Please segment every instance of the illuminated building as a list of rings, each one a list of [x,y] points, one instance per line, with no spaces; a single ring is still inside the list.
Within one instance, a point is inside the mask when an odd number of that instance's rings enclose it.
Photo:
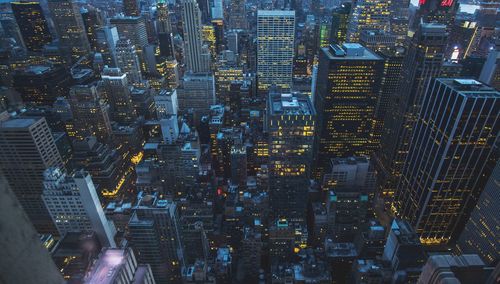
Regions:
[[[413,24],[414,28],[421,24],[421,22],[426,23],[432,23],[441,24],[446,26],[448,32],[454,24],[456,14],[459,9],[459,0],[419,0],[419,6],[414,19]]]
[[[70,176],[65,174],[58,168],[49,168],[44,173],[44,189],[42,194],[42,198],[60,235],[63,236],[69,232],[85,232],[92,231],[96,233],[99,240],[102,245],[108,247],[115,247],[114,234],[115,236],[114,225],[106,219],[92,180],[89,174],[81,170],[76,172]]]
[[[133,214],[128,224],[130,241],[131,246],[136,253],[139,263],[146,263],[150,265],[154,278],[157,283],[164,283],[179,281],[181,264],[178,260],[182,260],[182,253],[178,254],[181,247],[181,243],[178,219],[178,210],[176,204],[166,200],[161,199],[155,195],[147,195],[142,192],[138,196],[138,200],[137,205],[133,207]]]
[[[346,43],[349,16],[351,12],[351,3],[347,2],[343,2],[341,6],[333,10],[331,27],[330,30],[330,37],[329,39],[330,43],[341,44]]]
[[[266,93],[272,85],[276,85],[284,91],[290,90],[292,86],[292,78],[294,51],[295,29],[295,11],[262,10],[257,11],[257,73],[258,91]]]
[[[139,0],[123,0],[123,12],[125,16],[134,16],[136,17],[141,15],[141,11],[140,6],[141,5]]]
[[[111,138],[111,124],[108,115],[108,108],[104,101],[97,92],[97,87],[94,85],[76,85],[71,88],[69,97],[69,101],[73,115],[73,121],[76,138],[81,140],[88,136],[96,136],[100,141],[105,142]]]
[[[497,161],[496,165],[491,175],[485,188],[481,194],[478,201],[473,210],[470,218],[467,223],[463,232],[461,233],[457,243],[457,249],[460,254],[478,254],[486,264],[495,264],[500,258],[500,244],[496,241],[499,234],[500,226],[500,219],[497,213],[500,205],[500,162]]]
[[[148,40],[145,20],[141,17],[136,17],[132,16],[128,17],[118,16],[113,18],[109,19],[110,24],[116,27],[120,38],[124,37],[125,38],[129,39],[136,48],[139,53],[144,46],[148,44]]]
[[[128,83],[133,85],[142,83],[142,78],[141,69],[138,56],[137,55],[135,47],[129,39],[123,38],[116,42],[116,50],[115,54],[117,63],[117,67],[125,74],[121,74],[121,76],[126,76]]]
[[[78,6],[74,0],[49,0],[48,4],[55,27],[58,34],[61,48],[63,49],[67,56],[71,56],[74,61],[81,57],[89,54],[91,50],[84,24],[83,19]]]
[[[91,47],[94,52],[98,47],[97,36],[96,32],[100,27],[104,26],[104,19],[101,10],[91,7],[88,9],[83,7],[81,12],[85,28],[86,33]]]
[[[160,51],[160,55],[165,57],[171,60],[175,58],[175,53],[173,44],[172,39],[173,38],[172,31],[167,3],[164,1],[158,1],[157,6],[157,26],[158,40]]]
[[[407,46],[407,40],[409,29],[409,25],[410,17],[409,12],[410,4],[411,0],[399,0],[397,1],[392,1],[390,5],[391,16],[390,21],[390,30],[392,35],[396,36],[396,46]]]
[[[202,37],[203,41],[209,49],[211,58],[215,58],[217,54],[217,40],[216,38],[214,26],[210,25],[203,25],[202,28]]]
[[[500,106],[500,93],[492,88],[472,79],[434,79],[430,83],[424,98],[419,116],[414,126],[414,132],[402,170],[392,206],[396,216],[407,220],[416,230],[425,245],[444,245],[456,240],[469,217],[490,175],[497,158],[493,150],[493,145],[498,137],[500,126],[498,118],[498,110]]]
[[[150,284],[155,284],[152,273],[151,268],[149,264],[142,264],[138,265],[136,258],[131,248],[124,249],[110,248],[105,248],[100,254],[98,258],[86,276],[83,282],[85,284],[92,284],[96,283],[105,284],[131,283]]]
[[[384,62],[382,58],[371,51],[356,43],[346,43],[341,47],[337,45],[332,45],[328,48],[322,48],[320,55],[317,80],[319,82],[314,97],[315,108],[318,114],[317,133],[315,152],[315,176],[320,178],[329,164],[331,158],[337,158],[353,156],[369,156],[376,146],[372,136],[374,130],[376,107],[379,96],[383,74]]]
[[[357,0],[354,5],[348,21],[347,40],[349,42],[358,42],[361,32],[368,29],[373,30],[389,31],[390,25],[390,1],[370,0]]]
[[[116,44],[119,38],[117,28],[114,26],[104,26],[95,30],[96,42],[96,52],[100,53],[102,57],[104,65],[112,66],[116,66],[115,56],[114,56]]]
[[[384,123],[385,133],[382,139],[381,149],[384,151],[384,168],[387,169],[388,178],[387,183],[383,186],[385,194],[392,195],[403,164],[405,159],[412,134],[412,127],[418,116],[425,93],[426,88],[431,78],[439,75],[444,57],[448,34],[444,25],[434,24],[422,24],[410,43],[401,71],[401,80],[395,96],[398,101],[397,105],[392,107],[392,114],[386,118]]]
[[[229,29],[236,29],[245,30],[248,28],[247,25],[247,17],[245,4],[246,0],[234,0],[236,1],[231,1],[228,14],[228,25]]]
[[[43,172],[50,167],[63,167],[63,162],[53,138],[51,131],[44,117],[40,118],[28,118],[10,119],[0,122],[0,169],[12,190],[16,195],[19,201],[27,215],[39,233],[49,233],[57,235],[57,231],[43,202],[41,196],[43,189]]]
[[[2,255],[9,257],[0,262],[0,269],[2,272],[2,281],[9,283],[64,283],[65,281],[50,255],[48,250],[39,240],[37,233],[29,219],[26,217],[26,213],[5,177],[5,175],[0,175],[0,187],[2,190],[2,198],[0,198],[0,222],[4,231],[0,240],[0,245],[2,248]],[[26,267],[30,267],[30,272],[26,271]],[[13,265],[13,263],[19,263],[23,265]],[[4,146],[2,142],[1,152]],[[5,157],[1,153],[2,159]]]
[[[139,73],[140,77],[140,70],[134,68],[127,74],[123,73],[119,68],[104,68],[103,72],[101,76],[102,79],[99,83],[99,90],[102,97],[106,98],[110,106],[110,114],[112,120],[124,125],[131,124],[137,117],[131,98],[131,89],[128,84],[129,73],[134,78],[134,73]]]
[[[20,30],[25,45],[28,51],[41,51],[44,45],[49,43],[52,41],[52,37],[49,31],[48,26],[39,2],[11,2],[12,10]]]
[[[72,168],[77,169],[83,169],[88,172],[89,172],[96,187],[100,198],[113,198],[122,194],[125,189],[126,182],[130,173],[125,167],[126,162],[120,154],[109,146],[105,144],[98,142],[95,137],[90,136],[85,138],[84,140],[74,141],[73,144],[73,149]]]
[[[185,62],[187,69],[195,73],[204,72],[209,72],[209,59],[203,50],[203,38],[202,31],[201,12],[196,0],[182,0],[182,11],[183,27],[185,48],[184,53]]]
[[[291,222],[304,221],[307,202],[307,193],[312,160],[315,129],[316,112],[308,96],[298,93],[284,93],[270,92],[267,103],[267,111],[265,128],[269,135],[270,193],[270,199],[275,218],[285,218]]]
[[[408,222],[398,219],[394,219],[391,224],[385,245],[382,257],[383,260],[389,262],[391,267],[393,276],[401,274],[403,278],[400,283],[415,283],[420,274],[422,267],[427,259],[427,255],[420,240],[418,235]]]
[[[59,96],[66,96],[71,82],[71,78],[68,71],[63,66],[47,65],[31,65],[20,69],[14,70],[13,75],[13,88],[18,92],[19,92],[24,103],[34,106],[51,106]]]
[[[450,60],[454,62],[459,62],[466,57],[470,55],[473,43],[475,36],[478,31],[478,26],[476,22],[464,21],[457,21],[452,25],[448,40],[448,46],[446,52],[446,59]]]
[[[242,189],[246,187],[247,177],[247,152],[245,146],[231,146],[231,182],[236,185],[238,185]]]
[[[179,107],[178,102],[177,94],[176,90],[170,91],[165,90],[161,90],[154,98],[154,102],[156,111],[157,118],[165,118],[173,115],[177,115]]]
[[[361,31],[359,40],[360,44],[373,51],[378,52],[384,50],[395,48],[396,44],[396,36],[389,32],[386,32],[382,30],[365,30]]]
[[[235,55],[230,51],[224,51],[219,57],[214,74],[215,78],[215,82],[217,98],[217,101],[227,106],[230,104],[230,86],[233,81],[238,81],[243,80],[243,68],[236,65],[235,59]],[[228,56],[233,56],[234,61],[227,60]]]

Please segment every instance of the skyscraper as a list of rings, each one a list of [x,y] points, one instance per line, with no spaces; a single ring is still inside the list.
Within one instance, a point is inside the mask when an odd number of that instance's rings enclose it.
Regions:
[[[50,130],[45,118],[21,118],[17,119],[11,119],[0,122],[0,169],[3,173],[7,181],[33,224],[39,233],[48,233],[57,234],[57,231],[43,202],[41,196],[43,189],[43,172],[50,167],[62,167],[63,163],[62,159],[58,151]]]
[[[65,174],[58,168],[49,168],[44,173],[44,189],[42,194],[42,198],[61,236],[69,232],[79,232],[94,231],[99,239],[101,245],[107,247],[115,247],[114,234],[112,223],[106,219],[92,180],[89,174],[81,170],[70,176]]]
[[[330,43],[341,44],[346,42],[349,16],[351,12],[351,6],[352,4],[348,2],[343,2],[341,6],[333,10],[332,17],[330,32],[330,36],[329,39]]]
[[[140,16],[141,9],[139,0],[124,0],[123,3],[123,12],[125,16]]]
[[[237,29],[246,30],[247,28],[246,9],[245,4],[246,0],[234,0],[236,1],[231,1],[231,3],[229,9],[228,17],[229,17],[228,21],[228,25],[229,29]]]
[[[395,96],[397,100],[397,105],[393,107],[392,115],[387,117],[384,125],[385,133],[382,142],[381,148],[384,153],[387,164],[383,166],[387,171],[389,178],[384,188],[385,193],[389,195],[393,194],[396,181],[400,174],[401,168],[406,156],[408,146],[412,133],[412,127],[418,116],[425,93],[425,91],[431,79],[440,73],[445,51],[447,40],[446,26],[437,24],[422,24],[412,39],[403,63],[401,75],[401,80]]]
[[[158,39],[160,51],[160,55],[165,57],[171,60],[175,58],[175,54],[172,39],[173,35],[172,34],[172,29],[170,21],[169,12],[167,4],[165,1],[158,1],[157,6],[157,27]]]
[[[500,101],[500,93],[492,88],[472,79],[433,79],[429,85],[423,101],[421,110],[415,125],[393,203],[393,210],[396,215],[409,221],[416,230],[424,244],[433,245],[440,245],[455,241],[469,217],[490,175],[497,158],[492,147],[499,137],[500,123],[499,117]]]
[[[307,203],[307,192],[312,160],[316,113],[308,96],[297,93],[284,93],[270,92],[267,103],[266,128],[269,134],[270,188],[271,203],[275,218],[286,218],[291,221],[305,221],[305,211]]]
[[[195,73],[204,72],[209,72],[209,63],[206,56],[203,56],[202,26],[200,9],[196,0],[182,0],[182,12],[185,49],[184,56],[187,69]]]
[[[49,0],[48,3],[56,30],[58,34],[61,46],[66,53],[65,55],[70,56],[75,60],[84,55],[88,55],[91,49],[87,36],[82,16],[79,8],[73,0]]]
[[[295,29],[295,11],[267,10],[259,10],[257,13],[257,73],[258,91],[266,93],[273,84],[285,91],[290,90],[292,86],[292,79],[294,51]]]
[[[28,51],[42,51],[44,45],[50,43],[52,39],[46,20],[39,2],[11,2],[11,7],[21,32],[24,43]]]
[[[389,31],[390,9],[390,1],[370,0],[356,0],[352,8],[348,23],[347,40],[350,42],[358,42],[361,31],[369,29],[376,30]]]
[[[500,220],[497,209],[500,205],[500,161],[497,161],[496,165],[491,175],[485,188],[481,194],[477,203],[457,243],[457,248],[460,254],[477,254],[482,258],[485,263],[490,264],[497,262],[500,258],[500,245],[497,240],[497,237],[500,233]],[[497,152],[498,155],[498,147]]]
[[[459,0],[419,0],[419,7],[416,13],[415,17],[413,21],[413,27],[418,29],[418,25],[422,23],[433,23],[445,25],[449,31],[454,23],[455,17],[459,9]]]
[[[315,177],[321,177],[328,166],[332,158],[370,155],[376,147],[372,136],[374,131],[376,107],[380,91],[384,65],[384,59],[357,43],[346,43],[342,46],[332,45],[327,48],[322,48],[320,55],[317,80],[318,84],[314,98],[315,107],[318,114],[317,136],[315,148]]]
[[[130,236],[131,245],[138,257],[138,262],[150,264],[155,279],[157,283],[163,283],[174,282],[178,280],[180,276],[180,265],[178,251],[181,247],[179,234],[177,208],[175,204],[166,200],[161,200],[155,195],[144,195],[140,192],[138,203],[134,208],[134,212],[128,224]]]
[[[145,20],[141,17],[135,17],[131,16],[129,17],[117,16],[109,20],[110,24],[116,26],[120,38],[124,37],[131,40],[132,44],[135,45],[136,49],[141,51],[144,46],[148,44],[148,38]]]
[[[108,114],[108,109],[103,98],[99,96],[96,85],[76,85],[71,88],[69,97],[69,101],[73,115],[74,121],[75,137],[80,140],[82,140],[88,136],[94,136],[103,142],[107,142],[111,135],[112,132],[111,125]]]
[[[99,89],[102,95],[107,98],[110,108],[111,119],[123,125],[131,124],[138,117],[131,98],[131,90],[128,84],[129,73],[133,77],[140,78],[140,70],[137,69],[137,62],[123,54],[124,59],[131,59],[130,65],[126,66],[131,71],[125,75],[120,68],[104,68],[103,72],[101,76],[102,79],[99,84]],[[129,52],[134,52],[130,48]],[[123,62],[127,64],[127,61]]]
[[[119,75],[126,75],[128,83],[133,85],[142,83],[142,79],[141,68],[138,56],[136,52],[136,48],[132,43],[130,39],[122,38],[116,42],[116,50],[115,54],[116,58],[117,66],[124,74]]]

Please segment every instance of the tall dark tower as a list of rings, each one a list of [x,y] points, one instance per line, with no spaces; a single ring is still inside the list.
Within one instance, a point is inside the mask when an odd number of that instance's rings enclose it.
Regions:
[[[409,144],[408,153],[404,163],[392,206],[395,215],[408,221],[416,230],[423,244],[432,245],[446,245],[455,241],[465,225],[485,186],[498,158],[494,150],[494,144],[498,143],[500,127],[500,92],[473,79],[440,79],[431,80],[425,93],[418,117],[413,127],[413,135]]]
[[[449,32],[454,22],[456,14],[459,9],[459,0],[419,0],[419,8],[416,15],[413,23],[413,27],[417,28],[421,21],[425,23],[436,23],[446,25]]]
[[[123,0],[123,12],[125,16],[140,16],[140,1],[138,0]]]
[[[44,16],[39,2],[33,2],[12,2],[11,5],[13,13],[15,17],[25,44],[28,51],[41,51],[44,45],[50,43],[52,39],[46,20]]]
[[[157,2],[157,29],[160,52],[160,55],[171,59],[175,56],[172,41],[172,29],[170,21],[168,7],[167,3],[163,0]]]
[[[346,2],[339,7],[334,10],[332,16],[332,20],[329,39],[330,43],[343,44],[346,40],[348,26],[348,22],[349,16],[351,12],[351,3]]]
[[[393,107],[392,115],[388,116],[385,121],[385,132],[382,138],[381,149],[384,153],[385,163],[384,167],[390,176],[386,185],[384,185],[384,193],[390,195],[394,192],[395,182],[399,178],[402,166],[406,158],[408,152],[408,148],[413,132],[413,126],[418,116],[425,95],[425,91],[431,79],[439,75],[441,68],[447,43],[448,34],[446,31],[446,26],[438,24],[427,24],[425,23],[420,25],[419,29],[413,38],[404,61],[401,74],[401,80],[396,94],[397,106]]]

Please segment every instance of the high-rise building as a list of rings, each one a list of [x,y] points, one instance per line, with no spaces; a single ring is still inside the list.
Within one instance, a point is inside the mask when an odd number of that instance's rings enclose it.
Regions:
[[[203,46],[201,12],[196,0],[184,0],[182,3],[182,9],[183,27],[185,47],[185,51],[184,53],[187,69],[195,73],[204,72],[208,72],[210,69],[208,60],[208,57],[204,55]]]
[[[100,283],[101,284],[135,283],[140,284],[156,284],[152,274],[151,268],[149,264],[139,264],[131,248],[124,249],[112,248],[104,248],[93,266],[84,279],[83,283],[88,284]]]
[[[99,45],[97,36],[96,31],[100,28],[104,26],[104,20],[102,11],[100,9],[92,7],[82,8],[81,12],[85,28],[86,33],[91,47],[95,52]]]
[[[16,195],[31,221],[39,233],[48,233],[57,234],[56,229],[44,204],[41,197],[43,189],[43,172],[50,167],[63,167],[63,162],[53,138],[51,131],[45,119],[46,118],[21,118],[17,119],[10,119],[0,123],[0,168],[11,188]]]
[[[90,45],[87,36],[82,16],[78,6],[74,0],[49,0],[48,4],[56,30],[58,34],[61,47],[67,54],[64,55],[70,56],[76,61],[79,57],[90,54]]]
[[[81,170],[70,176],[65,174],[60,168],[49,168],[44,173],[44,189],[42,194],[42,198],[61,236],[69,232],[86,232],[91,231],[95,232],[102,246],[111,247],[115,247],[114,234],[114,227],[111,222],[107,220],[102,208],[91,177],[88,173]]]
[[[492,88],[472,79],[433,79],[429,85],[409,143],[408,154],[404,163],[392,206],[396,215],[409,221],[419,235],[422,242],[429,245],[442,245],[456,240],[469,217],[490,175],[497,158],[493,150],[493,146],[498,137],[500,126],[498,117],[500,105],[500,93]]]
[[[121,124],[131,124],[137,117],[136,111],[135,111],[131,97],[131,90],[128,84],[129,74],[137,79],[141,78],[139,69],[136,69],[137,65],[130,61],[131,66],[127,66],[131,71],[125,74],[120,68],[104,68],[103,72],[101,76],[102,79],[99,84],[99,89],[102,95],[107,98],[110,108],[111,119]],[[133,58],[128,58],[137,63]],[[133,52],[133,49],[128,51]]]
[[[433,23],[445,25],[449,31],[454,23],[456,14],[459,9],[459,0],[419,0],[419,6],[415,16],[413,20],[413,27],[416,28],[422,23]]]
[[[39,2],[33,2],[11,2],[12,10],[20,30],[25,45],[28,51],[42,51],[45,44],[51,43],[52,39],[46,20]]]
[[[2,32],[2,38],[8,38],[13,39],[15,43],[12,44],[12,47],[16,46],[23,49],[27,48],[24,41],[21,29],[16,20],[14,14],[10,13],[4,13],[0,15],[0,25]]]
[[[141,68],[138,56],[135,48],[130,39],[122,38],[116,42],[116,50],[115,54],[116,58],[117,66],[124,73],[122,76],[126,76],[128,83],[133,84],[142,84],[142,79]]]
[[[258,90],[265,94],[273,84],[285,91],[289,90],[292,88],[295,29],[295,11],[267,10],[259,10],[257,13],[257,74]]]
[[[471,253],[478,254],[486,264],[495,264],[500,258],[500,244],[496,241],[497,237],[500,233],[500,219],[497,213],[497,209],[500,202],[500,162],[497,161],[496,165],[489,179],[487,184],[478,201],[457,243],[457,250],[462,254],[467,254]]]
[[[158,283],[163,283],[174,282],[179,279],[182,256],[178,254],[181,247],[178,224],[178,214],[176,204],[168,201],[159,199],[156,195],[144,195],[139,192],[138,204],[133,208],[134,212],[128,225],[131,246],[137,254],[139,263],[146,263],[150,265],[155,279]]]
[[[47,65],[32,65],[13,71],[13,87],[20,94],[23,101],[26,104],[34,106],[52,106],[57,97],[62,97],[66,96],[71,82],[71,77],[68,71],[63,66]]]
[[[500,46],[495,49],[496,50],[491,50],[489,54],[485,63],[484,64],[480,74],[479,80],[497,89],[500,89]]]
[[[347,2],[343,2],[341,6],[333,10],[331,26],[330,31],[330,35],[329,39],[330,43],[341,44],[345,43],[347,38],[347,32],[349,20],[349,16],[351,12],[351,3]]]
[[[189,72],[184,75],[183,82],[183,87],[177,89],[180,110],[185,111],[191,109],[200,114],[204,114],[208,113],[211,105],[215,104],[215,84],[213,75],[209,73],[191,73]]]
[[[141,15],[141,9],[140,5],[141,5],[139,0],[124,0],[123,3],[123,12],[125,16],[132,16],[136,17]]]
[[[3,230],[0,242],[2,248],[2,261],[0,261],[0,269],[2,272],[2,281],[9,283],[65,283],[60,272],[54,263],[46,247],[39,241],[39,237],[17,198],[4,176],[0,173],[0,187],[2,190],[2,198],[0,198],[0,222]],[[28,266],[30,267],[29,273],[24,269]],[[21,263],[24,265],[14,265],[14,263]]]
[[[437,24],[422,24],[414,36],[410,44],[402,66],[401,79],[398,89],[395,96],[398,102],[393,108],[392,114],[386,118],[384,127],[385,133],[382,142],[381,148],[385,156],[384,160],[388,163],[383,167],[387,169],[388,178],[387,182],[384,186],[384,192],[389,195],[393,195],[395,183],[398,178],[407,153],[407,150],[412,133],[412,127],[418,116],[427,86],[432,77],[436,77],[440,73],[447,42],[447,37],[446,26]]]
[[[165,57],[171,60],[174,59],[175,55],[174,48],[172,40],[173,40],[172,29],[169,15],[168,4],[164,1],[158,1],[157,6],[157,28],[158,40],[160,51],[160,55]]]
[[[396,46],[405,46],[408,34],[410,21],[409,15],[410,5],[411,0],[400,0],[398,1],[392,1],[390,5],[390,10],[391,14],[390,21],[390,30],[393,35],[396,36]]]
[[[245,30],[248,28],[247,25],[247,18],[246,11],[245,0],[234,0],[236,1],[231,1],[231,3],[229,9],[229,13],[227,13],[229,18],[228,21],[228,25],[229,29],[238,29]]]
[[[342,46],[332,45],[328,48],[322,48],[319,61],[317,81],[322,83],[318,85],[314,97],[314,103],[318,115],[317,136],[315,151],[315,176],[321,177],[328,166],[332,158],[355,156],[369,156],[374,150],[376,146],[372,136],[374,131],[376,107],[379,96],[383,74],[384,62],[381,57],[357,43],[346,43]]]
[[[307,202],[307,193],[312,160],[316,118],[316,112],[308,96],[299,93],[287,94],[270,92],[267,103],[266,129],[269,134],[269,147],[271,203],[276,218],[286,218],[290,221],[304,221]]]
[[[135,46],[138,52],[142,51],[143,47],[148,44],[148,36],[145,21],[143,17],[131,16],[117,16],[109,20],[110,24],[116,27],[120,38],[124,37],[131,40],[133,45]]]
[[[96,85],[76,85],[71,88],[69,97],[69,101],[73,115],[73,121],[76,138],[81,140],[89,136],[95,136],[101,141],[106,142],[111,136],[112,131],[108,113],[108,108],[103,99],[99,96]]]
[[[389,23],[390,19],[390,5],[391,1],[367,0],[359,0],[355,2],[350,15],[348,23],[347,40],[349,42],[358,42],[361,32],[368,29],[373,30],[389,31],[390,25]]]

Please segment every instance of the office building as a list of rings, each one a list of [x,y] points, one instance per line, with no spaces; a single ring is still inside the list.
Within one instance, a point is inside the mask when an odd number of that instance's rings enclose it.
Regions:
[[[129,39],[136,48],[137,51],[140,52],[144,46],[148,44],[148,36],[145,21],[143,17],[133,16],[117,16],[109,19],[110,24],[116,27],[120,38],[125,38]]]
[[[396,36],[389,32],[386,32],[382,30],[363,30],[360,34],[359,42],[364,46],[369,49],[376,52],[381,52],[379,51],[394,49],[396,45]]]
[[[141,16],[141,8],[140,6],[141,4],[139,0],[124,0],[123,3],[123,14],[126,16],[135,16],[133,17]]]
[[[183,80],[183,87],[177,89],[179,108],[182,111],[186,111],[190,109],[194,110],[194,112],[200,115],[208,113],[211,105],[215,104],[216,100],[215,95],[215,84],[213,75],[209,73],[185,73]]]
[[[28,51],[41,52],[44,46],[52,41],[52,37],[49,31],[48,25],[39,2],[30,2],[11,2],[11,7],[22,36],[23,41]]]
[[[45,118],[20,118],[18,119],[8,119],[0,123],[0,169],[5,177],[12,190],[16,195],[20,203],[31,221],[39,233],[51,233],[57,235],[57,231],[41,198],[43,187],[43,172],[50,167],[62,167],[63,163],[62,159],[58,151],[50,129]]]
[[[495,49],[490,51],[488,55],[487,59],[482,68],[479,78],[480,81],[485,83],[497,89],[500,89],[500,46]]]
[[[304,220],[307,198],[307,194],[313,151],[313,144],[316,125],[316,112],[308,96],[297,93],[282,93],[270,92],[267,103],[266,127],[269,137],[270,188],[271,188],[270,196],[275,218],[287,218],[291,221]]]
[[[348,2],[343,2],[341,6],[333,10],[331,26],[329,39],[330,43],[341,44],[345,43],[347,38],[347,32],[349,20],[349,16],[351,12],[351,6],[352,4]]]
[[[182,3],[182,13],[184,37],[184,43],[185,47],[184,56],[187,69],[195,73],[204,72],[208,72],[210,69],[208,58],[203,49],[202,26],[201,11],[196,0],[184,0]]]
[[[158,1],[157,6],[157,28],[158,42],[160,50],[160,55],[167,58],[171,60],[175,58],[175,52],[172,39],[173,41],[172,29],[169,15],[168,4],[164,1]]]
[[[75,85],[70,90],[69,101],[73,115],[74,137],[81,140],[89,136],[96,136],[100,141],[105,142],[111,138],[112,131],[108,113],[108,108],[104,100],[99,94],[95,85]]]
[[[133,104],[131,96],[131,89],[129,85],[129,74],[134,78],[134,73],[139,75],[136,79],[140,78],[140,71],[132,67],[130,73],[124,73],[120,68],[104,68],[101,76],[102,80],[99,83],[99,89],[101,96],[106,97],[109,103],[111,119],[116,122],[123,125],[128,125],[134,122],[137,117]]]
[[[430,256],[423,268],[416,284],[428,284],[451,283],[487,283],[488,278],[493,271],[493,267],[488,267],[481,259],[478,255],[472,254],[453,256],[449,254],[442,255],[436,255]]]
[[[130,39],[122,38],[116,42],[115,52],[116,62],[116,66],[124,73],[122,76],[126,75],[128,83],[135,85],[141,84],[143,79],[141,72],[141,68],[138,56],[136,52],[136,47],[132,43]]]
[[[59,38],[59,43],[66,56],[71,57],[74,62],[81,57],[89,54],[91,50],[80,9],[74,0],[48,0],[48,6],[51,12],[52,19]]]
[[[114,225],[106,219],[101,205],[92,179],[88,173],[81,170],[70,176],[65,174],[58,168],[49,168],[44,173],[44,189],[42,194],[42,198],[61,236],[69,232],[87,232],[91,231],[95,232],[101,245],[108,247],[115,247],[114,234]]]
[[[0,260],[0,269],[2,272],[2,281],[9,283],[64,283],[65,281],[57,267],[54,263],[49,253],[39,240],[38,234],[35,230],[12,189],[5,177],[0,174],[0,187],[2,190],[2,198],[0,198],[0,222],[3,230],[0,242],[2,249],[2,257]],[[30,267],[29,272],[26,271],[26,267]],[[18,263],[23,265],[13,265]]]
[[[499,195],[500,183],[500,162],[497,162],[485,188],[481,194],[477,203],[457,243],[457,249],[460,254],[478,254],[486,264],[493,264],[500,259],[500,251],[497,237],[500,233],[500,219],[497,213],[498,204],[500,201]]]
[[[441,24],[446,26],[448,31],[450,30],[454,23],[456,15],[459,10],[459,0],[448,0],[444,1],[440,0],[423,0],[419,2],[419,6],[414,17],[413,22],[413,28],[417,27],[422,23],[432,23]]]
[[[68,71],[64,67],[49,64],[45,65],[31,65],[18,69],[13,72],[13,87],[21,96],[24,103],[34,106],[52,106],[57,97],[62,97],[66,96],[71,82],[71,78]]]
[[[392,1],[390,5],[390,31],[396,38],[396,45],[401,47],[406,45],[408,36],[410,20],[410,0],[400,0],[398,1]]]
[[[166,90],[161,90],[158,95],[154,96],[154,102],[156,113],[157,118],[166,118],[170,116],[176,116],[178,113],[179,107],[178,103],[177,90],[170,91]]]
[[[238,185],[241,188],[245,188],[247,181],[247,152],[245,146],[232,146],[231,149],[231,180],[232,184]]]
[[[257,11],[257,76],[258,90],[265,95],[271,86],[275,85],[286,92],[292,88],[292,81],[295,34],[295,11],[262,10]]]
[[[384,66],[384,59],[357,43],[347,43],[342,46],[332,45],[328,48],[322,48],[320,54],[317,81],[322,83],[317,86],[314,96],[315,108],[318,114],[317,135],[315,150],[315,177],[321,177],[328,166],[331,158],[355,156],[369,156],[374,150],[376,146],[372,137],[374,130],[376,107],[379,96]]]
[[[246,2],[245,0],[236,0],[231,2],[229,9],[228,18],[228,28],[230,29],[234,29],[245,30],[248,28],[247,21]]]
[[[88,284],[100,283],[101,284],[155,284],[156,282],[153,278],[150,265],[146,264],[138,264],[138,263],[132,249],[104,248],[92,268],[86,276],[83,283]]]
[[[358,42],[362,31],[365,30],[372,30],[389,31],[390,26],[389,22],[390,18],[390,1],[368,0],[359,0],[354,3],[348,22],[347,39],[348,42]]]
[[[433,79],[427,89],[418,120],[414,126],[414,133],[409,146],[407,155],[392,206],[395,214],[409,222],[420,236],[422,243],[429,245],[444,245],[456,240],[462,230],[487,182],[497,158],[492,148],[498,137],[499,126],[498,114],[500,93],[492,88],[472,79]]]
[[[180,260],[182,260],[182,255],[178,256],[179,250],[181,248],[178,224],[178,215],[176,204],[165,200],[161,200],[158,196],[139,193],[137,205],[133,209],[134,212],[128,225],[130,237],[131,247],[135,250],[139,263],[146,263],[150,265],[156,282],[161,283],[165,283],[177,281],[180,276]]]
[[[384,186],[384,192],[389,195],[393,195],[396,182],[400,175],[401,169],[408,151],[408,147],[410,142],[413,131],[413,126],[420,111],[422,102],[425,95],[425,91],[431,79],[439,75],[444,57],[448,34],[446,31],[446,26],[437,24],[421,24],[419,29],[414,36],[410,44],[401,69],[401,80],[395,96],[398,102],[396,106],[392,107],[392,114],[386,118],[384,123],[385,133],[382,142],[381,148],[384,152],[386,164],[383,168],[387,169],[388,179]]]

